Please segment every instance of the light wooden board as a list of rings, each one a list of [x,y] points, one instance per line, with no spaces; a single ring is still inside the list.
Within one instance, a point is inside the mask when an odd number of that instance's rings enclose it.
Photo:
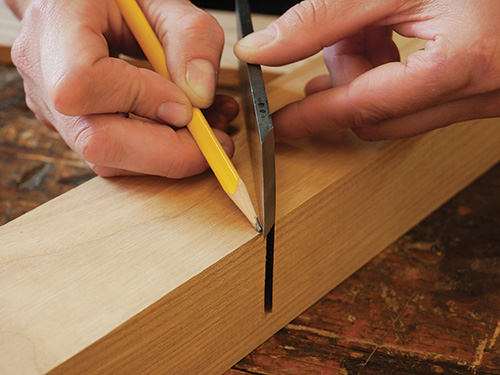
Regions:
[[[11,63],[10,52],[10,48],[18,34],[19,30],[19,22],[15,16],[12,13],[3,0],[0,0],[0,63]]]
[[[494,164],[500,160],[500,136],[497,119],[459,124],[407,140],[364,144],[346,130],[328,140],[305,140],[277,145],[277,210],[274,311],[264,313],[264,242],[224,193],[210,173],[180,181],[150,177],[136,178],[94,179],[0,228],[0,374],[75,374],[88,373],[111,374],[149,373],[168,374],[215,374],[224,371],[373,257],[381,250]],[[272,108],[300,97],[305,79],[324,71],[320,60],[316,60],[273,82],[268,88]],[[243,178],[251,185],[251,173],[244,133],[242,129],[235,137],[237,151],[234,161]],[[235,122],[241,126],[241,116]]]
[[[233,47],[238,38],[236,19],[234,12],[212,10],[208,10],[217,20],[224,30],[225,36],[224,48],[222,53],[219,77],[219,84],[223,86],[236,86],[238,83],[238,72],[237,74],[238,61],[233,52]],[[0,0],[0,63],[11,63],[10,50],[13,43],[19,32],[19,22],[5,4],[3,0]],[[305,62],[299,62],[279,67],[264,67],[263,71],[266,81],[269,81],[284,73],[288,73],[300,66]],[[263,29],[277,17],[277,16],[257,14],[253,16],[254,29],[257,30]],[[133,61],[136,65],[144,67],[150,67],[146,61]]]

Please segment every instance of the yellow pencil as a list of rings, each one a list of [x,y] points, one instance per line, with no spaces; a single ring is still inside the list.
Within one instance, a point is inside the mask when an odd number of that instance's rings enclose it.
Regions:
[[[211,128],[200,109],[194,107],[193,117],[187,127],[192,135],[215,175],[223,188],[228,195],[258,231],[262,230],[246,187],[243,181],[238,174],[234,166],[215,136]],[[144,53],[156,72],[170,80],[167,68],[165,55],[162,47],[157,37],[139,6],[135,0],[116,0],[121,11],[122,15]]]

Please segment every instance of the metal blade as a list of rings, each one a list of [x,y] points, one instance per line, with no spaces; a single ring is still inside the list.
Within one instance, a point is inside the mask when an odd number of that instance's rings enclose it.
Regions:
[[[242,102],[246,125],[258,202],[259,204],[258,210],[260,223],[263,229],[262,233],[266,238],[266,286],[265,307],[268,312],[272,307],[272,284],[273,266],[275,211],[276,201],[275,164],[274,131],[262,73],[260,65],[247,64],[240,61],[239,76],[242,98]],[[242,38],[253,31],[250,8],[247,0],[235,0],[239,37]]]
[[[259,204],[259,218],[265,236],[269,233],[275,221],[275,173],[274,150],[274,131],[262,74],[261,67],[257,65],[240,62],[239,74],[243,108],[245,119],[254,175],[254,179],[257,189]],[[248,0],[236,0],[236,8],[238,16],[240,38],[253,31]]]

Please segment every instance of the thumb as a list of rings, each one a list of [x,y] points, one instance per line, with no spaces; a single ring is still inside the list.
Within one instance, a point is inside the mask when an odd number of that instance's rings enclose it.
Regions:
[[[263,30],[252,33],[242,39],[235,45],[234,50],[237,57],[245,62],[267,65],[283,65],[306,58],[316,53],[340,40],[353,34],[368,25],[381,22],[397,9],[402,12],[401,1],[395,0],[384,1],[374,0],[359,1],[345,0],[305,0],[294,6]]]

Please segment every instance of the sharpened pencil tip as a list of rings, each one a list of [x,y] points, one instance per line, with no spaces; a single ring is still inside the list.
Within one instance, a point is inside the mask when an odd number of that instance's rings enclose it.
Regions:
[[[262,232],[263,230],[262,226],[258,219],[257,214],[251,200],[243,180],[239,178],[237,183],[236,190],[233,194],[227,193],[228,195],[238,207],[251,224],[258,232]]]
[[[263,230],[263,229],[258,219],[259,218],[256,218],[256,222],[255,225],[256,229],[258,232],[262,232]]]

